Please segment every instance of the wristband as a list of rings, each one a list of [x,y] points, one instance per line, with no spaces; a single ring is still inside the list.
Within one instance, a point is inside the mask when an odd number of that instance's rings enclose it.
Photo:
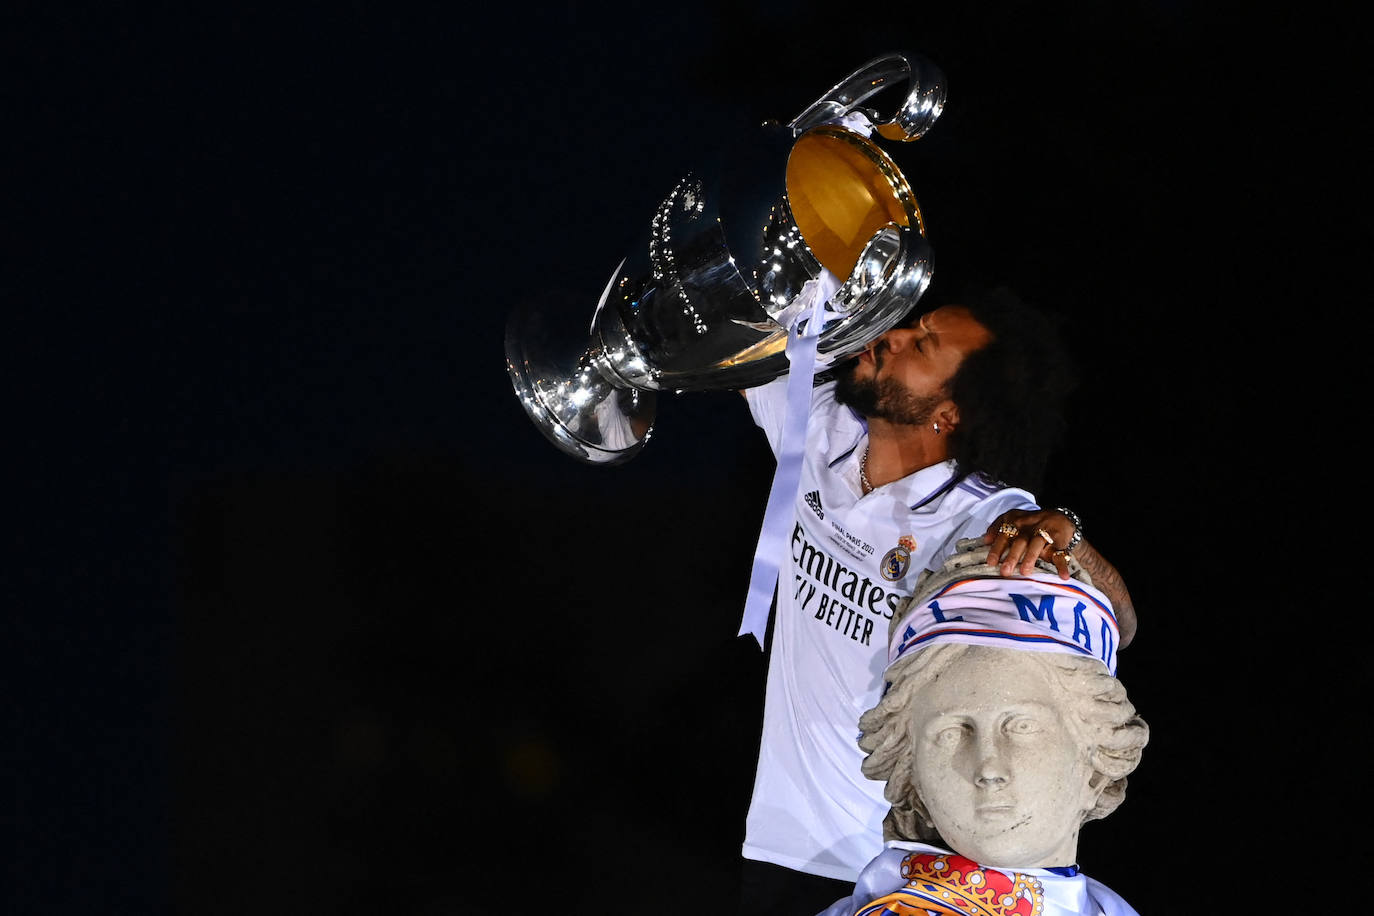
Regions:
[[[1074,532],[1069,541],[1061,550],[1066,553],[1073,550],[1083,540],[1082,522],[1078,515],[1070,509],[1065,507],[1056,507],[1055,511],[1059,512],[1068,518],[1074,526]]]

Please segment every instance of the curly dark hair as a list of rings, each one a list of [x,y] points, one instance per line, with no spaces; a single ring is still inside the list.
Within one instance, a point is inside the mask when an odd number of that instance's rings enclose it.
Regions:
[[[1067,426],[1068,398],[1078,382],[1055,321],[1025,303],[1006,286],[972,286],[941,304],[962,306],[992,334],[990,344],[966,356],[949,384],[949,397],[958,405],[960,421],[950,436],[949,452],[966,474],[979,472],[1001,483],[1037,491],[1042,482],[1047,462],[1060,445]]]

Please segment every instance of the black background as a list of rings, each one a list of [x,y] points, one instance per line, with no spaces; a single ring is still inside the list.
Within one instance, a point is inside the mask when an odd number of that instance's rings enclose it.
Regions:
[[[1083,381],[1045,499],[1077,507],[1095,544],[1126,576],[1142,625],[1119,670],[1153,736],[1121,810],[1083,831],[1081,863],[1145,912],[1211,912],[1232,890],[1196,877],[1229,873],[1271,836],[1312,833],[1301,774],[1329,737],[1298,729],[1311,688],[1282,663],[1277,590],[1254,591],[1268,548],[1222,564],[1215,541],[1299,473],[1273,431],[1297,424],[1303,365],[1271,353],[1293,346],[1312,282],[1294,251],[1340,233],[1300,202],[1340,190],[1317,154],[1341,129],[1312,109],[1349,41],[1309,11],[1255,15],[1178,2],[1122,2],[1054,12],[1028,3],[848,7],[815,3],[669,6],[495,5],[473,15],[448,4],[348,4],[18,11],[7,39],[28,74],[10,90],[10,457],[16,459],[8,613],[12,707],[10,912],[452,914],[551,906],[573,912],[730,909],[761,714],[764,656],[734,635],[773,462],[737,395],[703,392],[662,398],[653,442],[623,467],[587,468],[557,453],[523,416],[506,379],[502,344],[506,314],[522,300],[566,301],[589,315],[602,285],[676,178],[768,118],[788,119],[856,65],[887,50],[919,51],[947,74],[949,104],[927,138],[899,152],[925,213],[938,273],[1002,281],[1064,320]],[[1292,50],[1316,33],[1327,50],[1317,66],[1295,67]]]

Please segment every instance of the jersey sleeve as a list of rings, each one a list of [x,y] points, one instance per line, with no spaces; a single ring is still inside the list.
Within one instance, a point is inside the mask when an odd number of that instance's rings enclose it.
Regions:
[[[1034,510],[1040,508],[1031,493],[1017,488],[996,489],[974,505],[962,527],[955,532],[955,542],[960,539],[972,537],[981,537],[994,520],[1009,510]],[[974,480],[973,486],[980,485]]]
[[[763,385],[744,390],[744,395],[755,423],[764,433],[775,455],[779,450],[786,402],[786,388],[788,376],[785,374]]]
[[[934,552],[927,567],[936,570],[947,558],[955,553],[959,541],[968,538],[981,539],[993,521],[1006,511],[1014,509],[1031,510],[1039,508],[1032,494],[1018,488],[1003,488],[977,475],[971,475],[959,481],[958,488],[964,494],[974,496],[976,500],[959,511],[959,518],[946,538]]]

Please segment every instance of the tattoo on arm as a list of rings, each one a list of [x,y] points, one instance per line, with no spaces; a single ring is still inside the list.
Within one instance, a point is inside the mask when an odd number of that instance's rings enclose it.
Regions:
[[[1118,571],[1085,540],[1078,545],[1073,554],[1083,568],[1090,576],[1094,585],[1111,600],[1120,630],[1120,648],[1124,648],[1133,640],[1137,627],[1136,614],[1127,589]]]

